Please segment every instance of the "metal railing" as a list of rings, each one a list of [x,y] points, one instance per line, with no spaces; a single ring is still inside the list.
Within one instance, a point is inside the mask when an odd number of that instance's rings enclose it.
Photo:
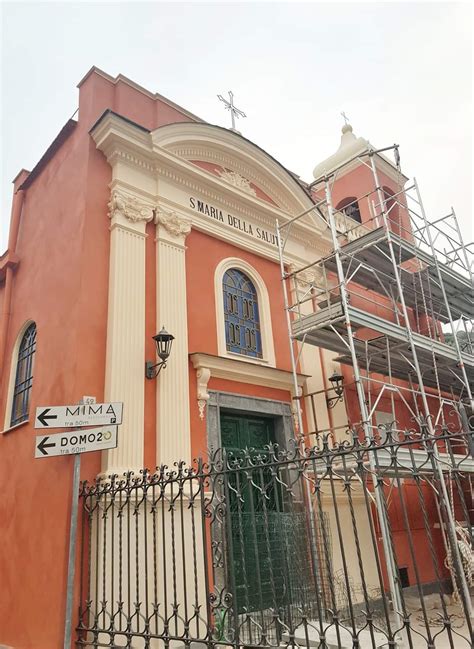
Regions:
[[[472,583],[472,538],[473,510],[471,476],[474,471],[474,460],[469,450],[473,434],[464,427],[437,427],[434,437],[421,419],[412,430],[393,432],[395,426],[381,426],[369,442],[358,429],[350,429],[336,442],[327,435],[314,436],[312,447],[291,441],[285,449],[273,444],[261,450],[216,451],[208,461],[199,460],[191,467],[181,464],[103,479],[81,487],[82,527],[80,607],[76,646],[141,648],[207,646],[251,647],[272,646],[369,647],[454,648],[471,647],[472,629],[461,581]],[[395,605],[389,593],[388,567],[374,495],[378,491],[397,574],[391,576],[398,593]],[[445,529],[447,508],[456,520],[458,549],[463,559],[462,576]],[[438,483],[441,470],[448,487],[448,501]]]

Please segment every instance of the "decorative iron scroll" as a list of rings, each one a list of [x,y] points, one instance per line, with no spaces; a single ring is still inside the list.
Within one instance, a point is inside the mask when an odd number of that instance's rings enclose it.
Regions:
[[[403,641],[408,646],[469,648],[472,630],[461,589],[456,590],[460,567],[452,564],[449,571],[444,563],[453,540],[444,535],[444,511],[451,506],[466,535],[464,541],[472,549],[472,509],[470,480],[474,467],[468,444],[473,434],[458,427],[439,427],[432,437],[421,418],[411,430],[398,430],[395,423],[375,428],[370,440],[363,439],[358,429],[349,429],[336,442],[330,434],[288,442],[286,449],[274,444],[259,450],[249,448],[232,452],[222,448],[188,466],[182,462],[143,471],[81,484],[82,532],[80,583],[80,610],[76,642],[78,647],[155,647],[157,642],[201,643],[209,647],[307,646],[311,642],[322,646],[396,647]],[[387,592],[384,552],[379,540],[379,523],[373,503],[376,488],[380,492],[399,569],[406,563],[410,592],[397,576],[403,611],[394,611]],[[436,486],[440,470],[450,485],[450,502],[443,501]],[[373,455],[376,472],[370,468],[369,455]]]

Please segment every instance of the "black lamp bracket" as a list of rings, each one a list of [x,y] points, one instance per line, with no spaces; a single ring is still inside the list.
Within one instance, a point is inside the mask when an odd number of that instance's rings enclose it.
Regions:
[[[326,400],[328,408],[333,409],[338,402],[343,402],[344,399],[342,394],[331,398],[327,398]]]
[[[167,366],[165,360],[155,364],[151,361],[146,361],[145,366],[145,373],[147,379],[153,379],[157,377],[161,370]]]

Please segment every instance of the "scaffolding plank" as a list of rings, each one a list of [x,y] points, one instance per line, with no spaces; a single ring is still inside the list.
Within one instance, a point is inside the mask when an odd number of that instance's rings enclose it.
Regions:
[[[372,290],[380,292],[381,288],[373,272],[389,292],[395,281],[395,273],[389,258],[390,254],[386,230],[380,227],[342,246],[341,251],[341,261],[346,274],[352,258],[365,266],[359,269],[354,281]],[[428,300],[430,295],[435,304],[434,313],[446,322],[448,314],[439,280],[434,258],[413,243],[391,232],[391,236],[397,263],[400,266],[416,258],[422,265],[423,271],[416,273],[417,281],[421,281]],[[468,318],[474,318],[474,290],[469,279],[440,261],[439,267],[451,309],[457,315],[463,314]],[[412,273],[402,268],[401,278],[407,306],[414,307],[421,301],[412,286],[410,286]],[[324,268],[336,273],[335,255],[324,259]]]
[[[344,312],[343,307],[340,301],[333,303],[331,303],[326,307],[313,312],[307,315],[304,315],[293,321],[292,326],[293,332],[293,336],[300,338],[305,334],[314,330],[315,331],[322,327],[326,327],[329,323],[333,324],[344,319]]]

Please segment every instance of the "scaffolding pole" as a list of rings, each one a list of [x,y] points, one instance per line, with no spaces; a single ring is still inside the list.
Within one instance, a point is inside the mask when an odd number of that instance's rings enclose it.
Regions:
[[[445,287],[443,277],[437,257],[432,235],[431,236],[430,226],[427,220],[426,215],[416,179],[415,178],[414,184],[419,203],[422,218],[425,225],[427,235],[432,251],[434,262],[447,312],[451,330],[453,335],[453,340],[458,358],[458,366],[462,372],[463,380],[470,404],[471,410],[474,410],[474,404],[473,397],[464,362],[459,345],[459,343]],[[460,233],[458,228],[459,235]]]
[[[365,395],[360,374],[358,361],[354,344],[351,322],[348,313],[348,299],[344,273],[340,256],[340,247],[334,219],[329,181],[325,180],[325,193],[332,239],[336,261],[341,298],[346,320],[345,324],[347,332],[354,373],[354,377],[365,439],[370,444],[372,439],[369,416]],[[394,611],[398,618],[399,626],[403,628],[402,601],[399,590],[396,561],[390,539],[389,527],[381,493],[383,485],[377,482],[374,486],[376,506],[381,528],[382,541],[387,564],[387,572]],[[373,454],[369,453],[370,469],[375,476],[376,468]]]
[[[398,266],[395,256],[390,229],[385,208],[385,202],[379,182],[377,170],[372,155],[370,159],[377,194],[381,210],[381,215],[386,232],[387,240],[400,303],[405,321],[407,337],[412,354],[412,358],[420,391],[426,425],[433,442],[435,439],[435,433],[425,391],[423,377],[418,360],[417,347],[414,341],[408,312],[404,297]],[[463,606],[468,622],[469,629],[472,635],[472,626],[470,622],[472,615],[472,608],[469,588],[464,571],[458,545],[454,518],[453,513],[448,505],[449,501],[447,489],[436,443],[432,443],[432,447],[434,458],[433,467],[437,476],[443,496],[444,506],[452,554],[454,559],[462,593],[461,597]]]
[[[472,298],[473,271],[469,247],[464,244],[454,210],[441,220],[446,226],[433,225],[428,221],[416,180],[403,190],[400,177],[393,193],[382,188],[376,166],[377,154],[393,147],[377,151],[369,149],[341,164],[309,186],[320,185],[314,206],[276,228],[295,391],[298,395],[297,368],[299,358],[294,349],[295,343],[315,345],[339,353],[337,360],[352,367],[363,432],[367,444],[374,445],[372,417],[384,391],[389,394],[392,416],[396,420],[395,391],[401,399],[399,408],[408,407],[414,418],[439,497],[441,532],[448,544],[451,564],[469,632],[472,637],[472,607],[469,588],[457,540],[457,524],[452,502],[449,497],[443,448],[438,448],[437,428],[448,430],[447,402],[462,410],[464,401],[474,409],[471,381],[474,370],[474,354],[461,348],[457,333],[461,323],[466,328],[473,317],[474,304]],[[291,226],[316,207],[323,214],[330,229],[332,252],[287,275],[284,264],[284,252]],[[406,612],[396,558],[396,552],[377,454],[368,452],[368,463],[374,484],[373,500],[377,511],[392,603],[400,630],[404,628]],[[356,159],[370,170],[373,184],[371,189],[364,186],[362,198],[366,199],[371,217],[360,223],[332,204],[332,187],[337,173]],[[290,276],[297,285],[298,274],[312,267],[324,277],[315,283],[310,295],[301,296],[297,288],[295,299],[290,303],[286,281]],[[449,324],[454,339],[452,346],[443,340],[441,327]],[[297,399],[296,414],[301,436],[303,432],[301,401]],[[410,408],[403,396],[404,389],[413,396],[415,411]],[[372,383],[380,393],[369,410]],[[464,412],[460,428],[469,433]],[[472,433],[466,442],[473,454]],[[302,304],[312,304],[312,311],[301,309]],[[370,373],[382,373],[382,379],[378,379]],[[469,515],[465,511],[466,524],[470,525]],[[435,416],[429,410],[436,403]],[[360,368],[365,368],[367,376],[363,376]],[[417,317],[412,327],[411,316]],[[439,256],[446,255],[445,263]]]

